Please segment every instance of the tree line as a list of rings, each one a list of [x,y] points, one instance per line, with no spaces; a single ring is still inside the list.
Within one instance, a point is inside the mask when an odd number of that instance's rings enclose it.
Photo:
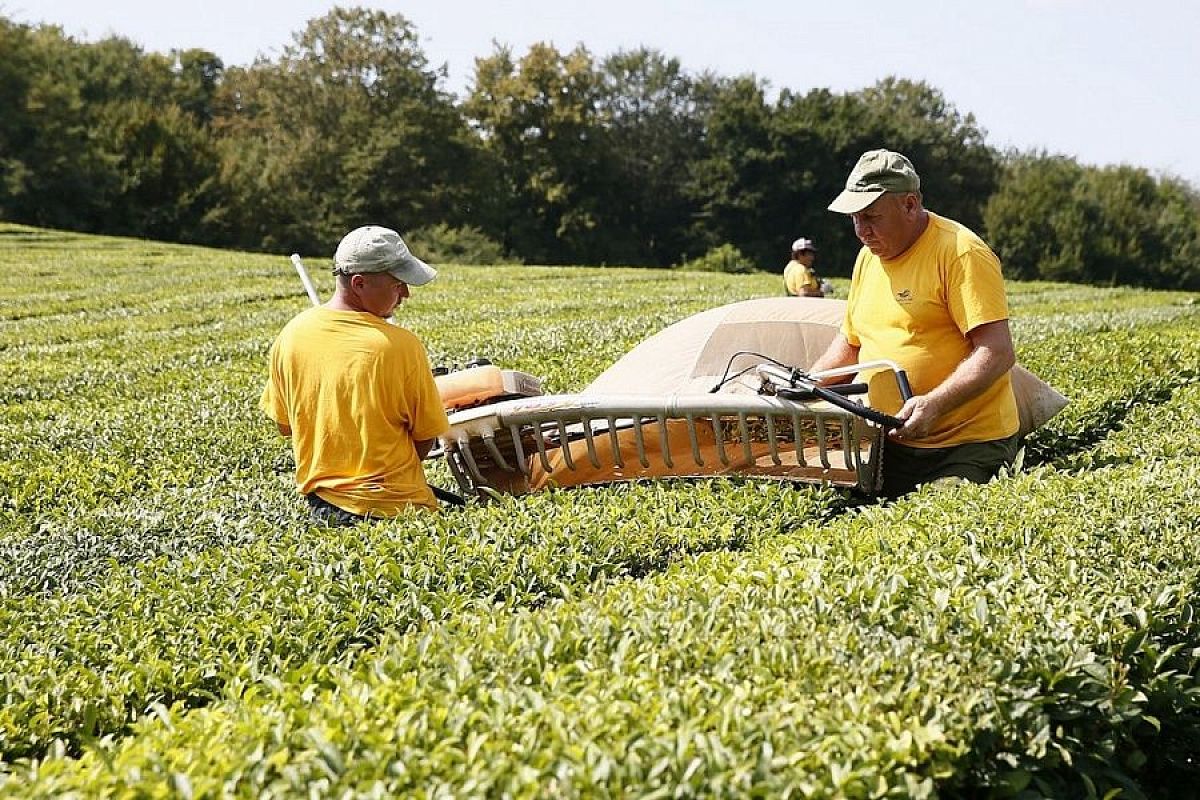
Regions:
[[[934,86],[893,76],[855,93],[771,91],[761,78],[689,72],[675,59],[646,47],[598,57],[582,46],[569,51],[538,43],[521,55],[502,45],[476,60],[473,80],[463,99],[446,90],[446,69],[429,64],[413,24],[401,15],[361,8],[337,8],[307,24],[275,57],[228,68],[215,53],[193,49],[154,54],[116,35],[91,43],[75,41],[57,26],[0,21],[0,219],[42,226],[272,252],[327,253],[345,231],[369,220],[398,227],[429,260],[517,260],[546,264],[677,265],[717,252],[732,253],[733,266],[781,271],[791,239],[803,235],[819,242],[823,273],[847,275],[858,246],[846,219],[824,210],[862,151],[883,146],[906,153],[918,166],[928,207],[973,227],[998,251],[1011,278],[1200,289],[1200,195],[1190,183],[1133,166],[1090,167],[1064,155],[996,150],[972,114],[958,111]]]

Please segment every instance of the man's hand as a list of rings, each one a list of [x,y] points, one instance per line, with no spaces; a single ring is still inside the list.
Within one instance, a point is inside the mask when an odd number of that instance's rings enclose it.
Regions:
[[[912,396],[902,407],[895,416],[900,419],[905,420],[904,426],[893,431],[891,435],[898,439],[920,439],[929,434],[937,420],[943,412],[937,408],[935,402],[930,395]]]

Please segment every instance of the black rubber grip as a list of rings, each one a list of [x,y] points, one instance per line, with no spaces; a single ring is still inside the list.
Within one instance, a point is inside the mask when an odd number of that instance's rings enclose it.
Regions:
[[[903,369],[895,371],[899,392],[903,402],[906,402],[913,397],[913,393],[906,373]]]
[[[849,383],[847,384],[837,384],[825,388],[829,391],[845,396],[865,394],[868,390],[868,383]],[[781,388],[776,391],[778,396],[793,400],[813,400],[816,396],[810,388]]]
[[[874,423],[886,429],[897,429],[903,427],[905,421],[887,414],[855,402],[832,390],[833,387],[824,387],[813,385],[806,389],[801,390],[840,408]],[[786,389],[780,389],[777,395],[790,399],[789,395],[798,390]]]

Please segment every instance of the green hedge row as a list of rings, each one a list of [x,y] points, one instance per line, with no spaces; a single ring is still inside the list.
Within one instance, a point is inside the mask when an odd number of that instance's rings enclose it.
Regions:
[[[712,530],[714,514],[725,508],[725,547],[740,524],[766,534],[751,553],[709,557],[664,576],[569,600],[598,576],[590,571],[566,591],[541,586],[522,598],[511,590],[530,583],[513,572],[496,575],[497,553],[523,551],[505,540],[478,573],[497,581],[436,590],[445,603],[414,631],[394,620],[348,628],[336,608],[382,607],[384,592],[365,601],[345,577],[413,560],[389,541],[354,538],[360,560],[314,551],[309,569],[270,567],[266,551],[233,551],[258,565],[248,575],[170,588],[183,574],[162,563],[130,574],[163,580],[74,598],[79,623],[121,612],[96,601],[139,602],[155,613],[143,628],[101,631],[97,645],[120,650],[148,637],[161,640],[172,619],[214,621],[216,658],[192,651],[204,636],[181,641],[170,669],[187,669],[227,657],[232,670],[191,697],[142,690],[139,700],[180,729],[144,721],[126,744],[101,745],[77,765],[55,758],[12,780],[18,794],[129,782],[134,790],[238,775],[240,793],[285,792],[313,783],[389,793],[443,785],[448,793],[535,792],[555,778],[587,794],[673,787],[710,794],[725,783],[749,793],[892,795],[1033,789],[1050,796],[1087,796],[1088,787],[1122,788],[1130,797],[1187,773],[1189,750],[1199,738],[1198,635],[1192,617],[1200,566],[1193,547],[1200,490],[1196,385],[1182,385],[1167,402],[1134,409],[1150,430],[1127,424],[1097,446],[1115,466],[1068,475],[1044,468],[982,487],[961,487],[829,518],[827,503],[795,507],[806,494],[748,482],[718,502],[660,485],[617,489],[643,515],[613,533],[633,553],[647,553],[643,535],[659,526],[666,508],[683,531]],[[549,494],[474,514],[503,516],[521,506],[566,528],[576,546],[586,546],[597,526]],[[254,651],[252,631],[235,638],[230,614],[276,626],[286,619],[323,622],[317,636],[281,634]],[[391,630],[380,656],[337,662],[337,650],[375,641]],[[251,605],[215,609],[186,596],[223,591]],[[561,581],[563,540],[540,550],[554,553],[539,581]],[[119,660],[105,678],[130,680],[145,648]],[[487,598],[487,586],[513,593],[481,602],[446,602],[446,594]],[[295,579],[276,593],[238,591],[276,581],[283,572]],[[594,514],[613,510],[611,493],[597,493]],[[51,671],[55,681],[78,688],[77,673]],[[435,525],[425,531],[427,547],[447,534]],[[211,712],[182,710],[226,696]],[[130,703],[115,720],[130,722],[140,714]],[[329,597],[315,614],[305,596]],[[576,565],[596,563],[594,550],[577,556]],[[609,572],[605,582],[640,569],[627,567]],[[103,728],[63,735],[85,741]],[[762,765],[754,741],[773,755]],[[320,633],[337,647],[319,650]],[[97,711],[78,709],[87,724]]]
[[[467,795],[1053,796],[1189,796],[1200,738],[1195,617],[1199,343],[1195,297],[1031,283],[1011,287],[1020,360],[1073,399],[1071,405],[1028,442],[1026,472],[986,486],[922,492],[886,507],[849,508],[836,493],[761,483],[662,484],[554,494],[346,532],[311,530],[290,485],[290,456],[254,408],[269,339],[305,301],[285,259],[68,236],[16,255],[0,249],[0,409],[0,794],[19,796],[316,793]],[[638,271],[498,267],[447,271],[402,312],[439,364],[481,355],[544,376],[551,391],[575,390],[646,335],[701,307],[777,292],[776,279]],[[309,266],[326,294],[330,277],[314,259]]]
[[[240,518],[229,510],[255,504],[255,489],[247,479],[235,483],[241,503],[213,483],[213,496],[225,501],[197,508],[196,495],[204,496],[213,464],[203,457],[209,452],[218,463],[231,453],[218,428],[174,444],[173,454],[160,446],[174,420],[130,413],[147,431],[124,419],[92,431],[93,448],[104,452],[132,481],[121,485],[95,461],[60,472],[104,483],[113,496],[146,494],[148,506],[101,502],[95,491],[69,490],[62,480],[44,502],[72,512],[42,521],[38,530],[3,542],[8,614],[20,637],[9,642],[25,655],[4,660],[16,673],[41,677],[24,681],[7,706],[14,721],[0,742],[7,756],[37,754],[58,736],[72,743],[120,730],[153,703],[182,698],[193,704],[209,702],[229,679],[244,674],[235,664],[247,648],[240,633],[214,637],[212,647],[196,649],[211,625],[202,617],[229,620],[227,597],[245,592],[245,587],[279,580],[280,564],[310,557],[336,558],[311,542],[285,478],[274,482],[279,491],[263,516],[252,510]],[[1135,408],[1149,380],[1157,386],[1175,385],[1186,370],[1166,371],[1166,366],[1198,350],[1188,326],[1173,323],[1144,330],[1066,338],[1092,364],[1101,365],[1106,379],[1088,388],[1096,373],[1073,371],[1075,384],[1064,387],[1076,401],[1051,427],[1048,448],[1069,446],[1081,427],[1091,437],[1114,426],[1114,420],[1097,416],[1097,407]],[[309,643],[307,628],[295,633],[292,613],[273,596],[262,599],[265,626],[286,631],[258,648],[267,656],[316,661],[344,646],[335,641],[307,656],[298,656]],[[130,594],[145,595],[141,572],[149,574],[150,597],[166,598],[164,616],[144,620],[126,631]],[[644,536],[626,542],[621,564],[613,571],[598,563],[585,576],[637,573],[641,562],[655,562],[655,552],[639,552]],[[390,609],[368,624],[370,642],[384,628],[407,625],[410,620]],[[177,584],[180,569],[195,569],[193,554],[223,548],[197,559],[220,565],[217,580],[208,580],[206,565]],[[192,611],[190,593],[198,581],[219,606]],[[165,653],[146,656],[154,667],[137,663],[143,656],[138,640],[171,642]],[[31,595],[48,588],[81,589],[99,575],[93,588],[47,601]],[[118,562],[151,560],[144,568],[107,580],[107,574]],[[426,548],[440,536],[459,536],[456,517],[427,536]],[[321,620],[340,625],[336,593],[323,607]],[[385,550],[382,559],[421,560],[420,550]],[[83,432],[69,428],[61,441],[49,440],[45,445],[59,452]],[[727,538],[712,544],[704,530],[693,532],[700,548],[732,546]],[[230,407],[237,400],[228,395],[206,398],[204,408]],[[146,462],[162,472],[164,484],[147,484]],[[288,525],[285,546],[271,540],[279,523]],[[585,540],[573,544],[575,557],[596,545]],[[44,488],[53,483],[34,473],[27,484]],[[24,657],[37,660],[44,651],[53,654],[32,669]],[[578,571],[581,565],[567,558],[556,566]],[[379,543],[358,543],[361,558]],[[451,594],[460,588],[452,574],[445,580]],[[242,462],[262,460],[260,446],[249,459],[243,450]],[[466,596],[500,590],[488,584]],[[555,582],[552,564],[540,582]],[[522,600],[529,603],[545,588],[538,588]],[[72,663],[65,674],[58,661]],[[16,700],[33,696],[32,706]],[[58,695],[43,689],[59,685]],[[578,576],[563,579],[578,586]]]
[[[101,581],[112,566],[160,557],[184,557],[208,548],[245,545],[283,525],[297,524],[297,504],[288,489],[290,454],[254,407],[261,370],[260,353],[251,358],[205,369],[172,371],[169,380],[148,383],[140,378],[135,398],[118,398],[119,389],[95,382],[78,402],[41,404],[46,413],[31,419],[29,403],[0,411],[13,426],[0,435],[0,521],[0,596],[37,592],[69,591]],[[1194,319],[1139,328],[1070,334],[1022,348],[1022,360],[1071,397],[1071,405],[1028,442],[1028,462],[1068,466],[1085,464],[1090,449],[1139,406],[1154,403],[1196,378],[1200,347],[1191,335]],[[134,354],[133,373],[140,376],[146,354]],[[430,471],[444,485],[452,485],[446,473],[435,466]]]
[[[281,674],[207,709],[159,708],[124,741],[99,743],[78,760],[57,757],[14,768],[8,791],[38,798],[70,793],[241,795],[471,796],[1150,797],[1183,796],[1200,734],[1200,629],[1195,606],[1200,578],[1194,510],[1200,502],[1200,458],[1190,456],[1072,474],[1040,470],[983,486],[925,490],[888,506],[869,507],[823,523],[807,522],[748,553],[718,553],[687,560],[668,572],[534,608],[465,609],[420,631],[395,636],[324,683],[307,674]]]
[[[57,738],[74,748],[92,738],[119,733],[156,703],[202,705],[220,697],[226,688],[293,671],[320,677],[343,655],[374,644],[386,630],[406,631],[475,607],[536,605],[601,582],[659,571],[684,554],[723,548],[740,548],[759,537],[776,534],[787,521],[823,514],[838,498],[832,491],[815,488],[796,491],[774,484],[720,484],[700,493],[673,491],[669,483],[611,489],[580,505],[557,504],[550,495],[438,516],[413,513],[390,523],[337,531],[294,525],[242,547],[213,549],[185,558],[163,558],[112,571],[99,586],[60,595],[17,595],[0,602],[0,754],[7,759],[40,754]]]
[[[1131,329],[1097,330],[1066,334],[1020,350],[1021,362],[1070,398],[1069,406],[1026,440],[1027,458],[1034,463],[1049,463],[1068,469],[1088,466],[1092,450],[1114,432],[1124,429],[1135,409],[1152,408],[1170,398],[1174,393],[1200,380],[1200,338],[1195,333],[1200,315],[1195,308],[1188,316]]]

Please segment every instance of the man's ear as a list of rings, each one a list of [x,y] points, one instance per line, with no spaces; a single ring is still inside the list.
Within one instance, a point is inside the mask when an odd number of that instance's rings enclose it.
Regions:
[[[349,276],[349,282],[351,287],[356,290],[361,290],[365,283],[365,277],[360,273],[354,273]]]

